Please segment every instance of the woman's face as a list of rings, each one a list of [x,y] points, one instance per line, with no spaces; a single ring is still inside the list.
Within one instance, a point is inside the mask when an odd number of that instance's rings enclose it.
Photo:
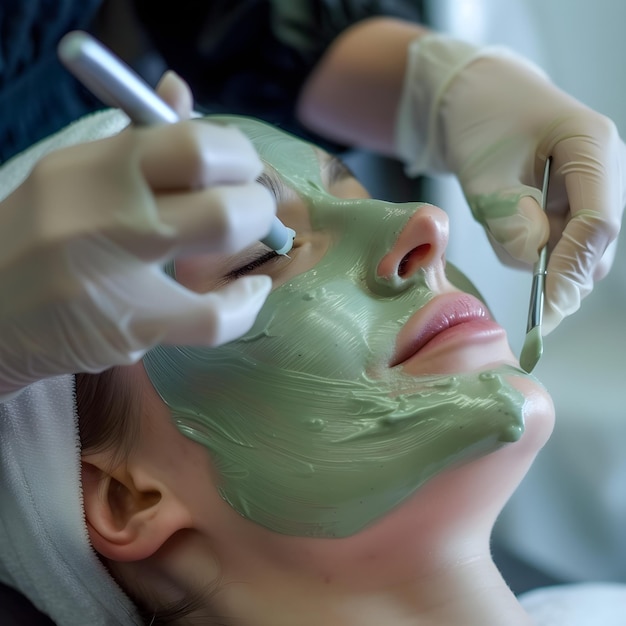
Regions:
[[[143,359],[149,377],[183,433],[208,448],[218,473],[220,494],[241,515],[272,530],[289,535],[345,538],[383,517],[430,478],[454,464],[487,454],[520,437],[524,429],[524,407],[530,378],[519,369],[503,330],[495,324],[466,277],[445,262],[449,220],[441,210],[429,205],[389,203],[370,199],[361,185],[325,153],[270,126],[244,118],[228,118],[251,138],[267,166],[266,176],[278,199],[278,216],[298,233],[289,258],[277,257],[260,243],[233,258],[195,257],[177,262],[177,280],[196,291],[209,291],[246,273],[270,274],[275,287],[249,334],[219,349],[158,347]]]

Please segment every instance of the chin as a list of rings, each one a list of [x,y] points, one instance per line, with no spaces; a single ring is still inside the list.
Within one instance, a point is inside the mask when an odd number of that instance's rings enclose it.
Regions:
[[[469,538],[474,535],[485,540],[487,545],[495,520],[530,468],[535,458],[550,437],[554,423],[554,407],[550,395],[535,378],[520,371],[520,376],[511,376],[510,383],[526,397],[524,408],[525,431],[520,439],[484,456],[450,467],[432,478],[404,503],[365,533],[369,542],[377,541],[388,547],[400,562],[403,554],[410,555],[412,544],[423,546],[425,542],[432,548],[438,546],[445,551],[445,546],[454,543],[456,538]],[[416,529],[420,529],[422,536],[415,536]]]
[[[551,397],[546,388],[535,377],[520,370],[520,374],[516,376],[511,376],[507,378],[511,385],[523,394],[526,400],[524,407],[525,433],[521,440],[526,439],[529,445],[533,445],[539,451],[547,441],[552,433],[555,417],[555,408]]]
[[[334,541],[322,540],[328,549],[323,551],[328,563],[333,563],[338,576],[344,575],[347,581],[377,582],[386,581],[390,584],[423,574],[431,567],[449,567],[451,545],[457,562],[489,557],[489,542],[495,520],[526,474],[551,433],[554,415],[554,410],[550,397],[540,384],[531,377],[521,377],[513,382],[527,399],[525,408],[526,430],[520,439],[486,455],[453,466],[434,476],[402,503],[366,528],[351,537]]]

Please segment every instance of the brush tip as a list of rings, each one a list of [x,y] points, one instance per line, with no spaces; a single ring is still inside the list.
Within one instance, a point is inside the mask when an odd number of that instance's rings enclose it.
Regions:
[[[531,373],[542,355],[543,351],[543,340],[541,334],[541,330],[540,326],[534,326],[526,335],[520,357],[520,365],[522,369],[528,373]]]

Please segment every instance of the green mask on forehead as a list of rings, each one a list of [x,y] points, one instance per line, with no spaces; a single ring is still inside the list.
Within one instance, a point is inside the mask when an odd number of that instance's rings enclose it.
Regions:
[[[409,318],[433,297],[420,273],[393,282],[376,276],[376,267],[417,207],[370,200],[340,200],[323,189],[318,158],[312,146],[266,125],[246,118],[227,118],[249,136],[262,157],[308,204],[312,226],[333,233],[333,241],[323,259],[314,267],[272,292],[249,334],[220,348],[156,347],[143,358],[151,382],[169,408],[180,431],[207,448],[220,475],[220,493],[240,514],[276,532],[298,536],[343,537],[353,534],[388,513],[434,475],[453,464],[485,454],[519,438],[523,431],[522,409],[525,398],[507,382],[507,377],[523,375],[519,370],[505,366],[490,372],[416,378],[387,367],[397,334]],[[465,291],[475,291],[460,272],[448,265],[449,280]]]

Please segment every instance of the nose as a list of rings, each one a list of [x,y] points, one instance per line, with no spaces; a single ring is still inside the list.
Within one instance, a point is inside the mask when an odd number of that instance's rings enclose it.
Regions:
[[[445,265],[445,252],[448,244],[449,228],[449,222],[447,214],[437,207],[430,205],[423,205],[413,214],[403,228],[389,251],[380,261],[377,268],[377,275],[379,279],[387,280],[393,283],[403,282],[411,277],[421,270],[426,272],[427,283],[439,276],[443,277],[443,272]]]

